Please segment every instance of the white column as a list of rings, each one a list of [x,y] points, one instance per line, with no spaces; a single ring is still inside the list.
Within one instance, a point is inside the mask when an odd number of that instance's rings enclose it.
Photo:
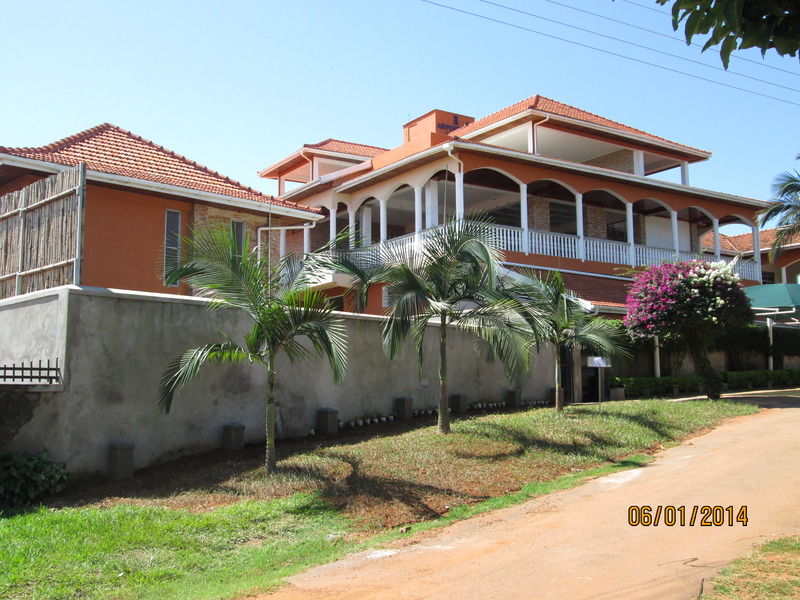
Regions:
[[[758,280],[757,281],[761,284],[763,277],[762,272],[759,227],[757,221],[752,227],[754,260],[756,264],[756,268]]]
[[[538,150],[535,137],[536,133],[536,130],[534,126],[534,122],[530,121],[528,125],[527,134],[527,144],[528,152],[532,154],[537,154]]]
[[[279,177],[278,180],[278,196],[282,196],[285,192],[285,180],[283,177]]]
[[[672,233],[672,237],[673,247],[676,258],[679,256],[680,248],[679,241],[678,222],[678,218],[677,211],[671,209],[670,213]]]
[[[369,206],[363,205],[361,209],[361,236],[362,246],[368,246],[372,244],[372,208]]]
[[[719,219],[715,218],[712,218],[713,236],[713,247],[714,255],[716,259],[720,259],[720,246],[719,223]]]
[[[786,266],[782,267],[781,268],[781,283],[788,283],[787,279],[788,275]]]
[[[456,219],[464,219],[464,174],[460,172],[455,174],[455,205]]]
[[[303,251],[305,255],[311,252],[311,228],[303,228]]]
[[[527,184],[520,184],[520,215],[522,234],[522,241],[521,248],[524,253],[529,253],[529,234],[528,213]]]
[[[286,238],[287,232],[284,228],[279,231],[279,257],[282,258],[286,255]]]
[[[348,226],[349,248],[355,248],[356,242],[356,212],[348,207]]]
[[[329,227],[329,239],[332,243],[336,237],[337,233],[337,226],[336,228],[337,220],[337,213],[336,215],[337,207],[337,203],[334,201],[329,211],[330,218]]]
[[[634,174],[640,176],[645,176],[644,156],[644,152],[640,150],[633,150]]]
[[[432,180],[425,185],[425,228],[429,228],[437,226],[439,222],[438,181]]]
[[[586,256],[584,234],[583,201],[583,194],[575,194],[576,208],[576,231],[578,238],[578,258],[581,260],[585,260]]]
[[[628,261],[631,266],[635,266],[635,255],[634,234],[633,211],[633,207],[632,203],[625,203],[626,215],[626,232],[628,244]]]
[[[422,205],[423,195],[423,186],[414,187],[414,213],[415,233],[419,233],[422,229],[422,217],[423,209]]]
[[[384,243],[387,239],[387,199],[379,200],[380,235],[380,241]]]
[[[656,378],[661,378],[660,357],[660,342],[658,336],[654,336],[654,373]]]
[[[689,186],[689,164],[687,161],[683,161],[680,166],[681,172],[681,184]]]

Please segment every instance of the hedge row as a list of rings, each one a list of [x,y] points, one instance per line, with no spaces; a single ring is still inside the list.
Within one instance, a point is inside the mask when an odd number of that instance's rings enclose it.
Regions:
[[[610,387],[624,387],[626,398],[672,395],[676,385],[679,393],[698,393],[703,380],[698,375],[683,375],[685,376],[645,377],[614,377],[609,380]],[[800,369],[779,370],[723,371],[721,377],[731,390],[752,389],[792,386],[800,385]]]

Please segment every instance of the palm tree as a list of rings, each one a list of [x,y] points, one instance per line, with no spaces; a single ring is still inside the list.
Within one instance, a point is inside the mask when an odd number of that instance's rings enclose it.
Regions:
[[[558,412],[563,411],[564,401],[561,379],[561,355],[563,350],[571,350],[576,347],[585,348],[601,356],[630,356],[627,338],[621,329],[606,319],[589,317],[584,303],[573,293],[567,289],[559,272],[553,271],[542,281],[532,269],[522,269],[512,278],[505,279],[504,288],[507,295],[518,300],[524,318],[531,324],[545,322],[547,326],[537,341],[548,341],[554,348],[554,377],[555,405]]]
[[[439,342],[439,378],[438,431],[443,434],[450,432],[447,366],[447,335],[451,328],[465,331],[488,343],[494,355],[502,361],[506,375],[513,382],[528,368],[531,344],[530,328],[519,316],[516,301],[502,295],[497,288],[497,270],[500,254],[494,241],[492,228],[483,220],[453,221],[426,233],[425,237],[411,248],[399,249],[388,243],[377,249],[380,275],[373,277],[385,282],[389,302],[388,319],[382,330],[383,347],[391,359],[398,353],[409,335],[414,339],[421,366],[424,335],[430,324],[438,324]]]
[[[774,259],[779,253],[782,247],[791,239],[800,234],[800,172],[785,171],[776,178],[771,187],[776,204],[762,211],[761,222],[762,226],[773,219],[777,220],[778,231],[770,253],[770,260]],[[796,158],[800,160],[800,153]]]
[[[313,352],[328,359],[336,382],[340,382],[346,367],[346,333],[343,321],[335,316],[325,296],[309,288],[307,279],[297,260],[289,257],[275,264],[258,258],[254,252],[240,253],[235,237],[228,228],[201,230],[193,238],[185,240],[189,256],[187,261],[167,273],[165,279],[170,284],[184,278],[201,296],[212,298],[210,309],[226,308],[244,310],[253,321],[252,329],[244,337],[244,345],[239,345],[226,335],[225,341],[189,349],[168,366],[161,379],[159,402],[164,412],[169,412],[175,391],[196,377],[204,363],[254,363],[265,367],[267,372],[266,407],[266,450],[265,465],[268,475],[276,470],[275,426],[276,422],[275,403],[276,357],[282,350],[292,362]]]

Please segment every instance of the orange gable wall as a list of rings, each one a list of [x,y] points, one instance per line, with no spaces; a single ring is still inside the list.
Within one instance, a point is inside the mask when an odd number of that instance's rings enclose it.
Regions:
[[[187,294],[185,283],[178,287],[165,287],[159,273],[163,263],[163,250],[166,209],[181,211],[182,217],[182,227],[184,235],[188,234],[192,212],[192,203],[158,196],[90,184],[88,184],[84,221],[83,285],[173,294]]]

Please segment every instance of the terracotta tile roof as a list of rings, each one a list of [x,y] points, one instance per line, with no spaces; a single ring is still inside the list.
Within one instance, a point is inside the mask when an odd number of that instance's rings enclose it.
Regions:
[[[388,150],[387,149],[373,146],[344,141],[330,138],[315,144],[305,144],[304,148],[316,149],[321,150],[371,158]]]
[[[477,130],[523,112],[530,109],[579,120],[589,123],[603,126],[627,133],[631,133],[651,138],[655,141],[679,145],[694,152],[707,152],[696,148],[676,143],[669,140],[569,105],[539,95],[535,95],[473,122],[452,132],[451,137],[462,137]]]
[[[745,237],[751,237],[749,233],[744,236],[730,236],[720,233],[720,251],[739,252],[746,250],[748,248],[741,248],[738,243],[740,241],[736,238]],[[713,231],[708,231],[700,237],[701,246],[706,249],[713,250]]]
[[[738,252],[753,252],[753,243],[752,234],[746,233],[734,236],[726,236],[720,233],[720,245],[722,250],[729,249]],[[759,244],[762,252],[771,249],[774,245],[777,234],[777,228],[772,228],[759,231]],[[713,247],[713,232],[708,232],[701,237],[702,245],[709,248]],[[796,235],[791,237],[785,245],[796,244],[800,244],[800,235]]]
[[[152,142],[109,123],[105,123],[44,146],[15,148],[0,146],[0,153],[65,165],[75,165],[84,161],[91,170],[203,192],[273,204],[313,212],[319,211],[264,194],[220,174]]]

